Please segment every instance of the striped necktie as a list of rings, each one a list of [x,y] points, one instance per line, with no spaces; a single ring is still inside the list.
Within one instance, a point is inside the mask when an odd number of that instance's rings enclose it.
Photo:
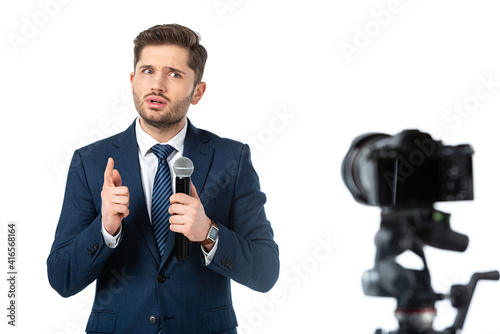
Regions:
[[[158,157],[158,166],[153,185],[151,215],[153,231],[156,239],[160,255],[161,257],[163,254],[167,239],[169,230],[169,222],[170,214],[167,212],[170,205],[170,201],[169,199],[172,194],[172,184],[169,167],[167,161],[168,156],[175,150],[172,146],[157,144],[150,149]]]

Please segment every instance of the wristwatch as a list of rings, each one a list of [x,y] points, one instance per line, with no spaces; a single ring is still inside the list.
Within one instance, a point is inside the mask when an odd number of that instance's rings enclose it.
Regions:
[[[209,241],[208,240],[214,243],[215,243],[219,233],[219,230],[217,226],[213,221],[212,224],[209,230],[205,241]]]

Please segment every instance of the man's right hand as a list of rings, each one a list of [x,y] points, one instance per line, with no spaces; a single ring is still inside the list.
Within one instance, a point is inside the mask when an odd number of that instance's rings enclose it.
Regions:
[[[128,187],[122,185],[121,177],[118,171],[114,167],[114,159],[109,158],[104,174],[104,182],[101,194],[102,204],[101,208],[102,222],[104,227],[109,234],[114,236],[120,229],[122,219],[128,216],[129,212],[128,205],[129,207],[129,192]]]

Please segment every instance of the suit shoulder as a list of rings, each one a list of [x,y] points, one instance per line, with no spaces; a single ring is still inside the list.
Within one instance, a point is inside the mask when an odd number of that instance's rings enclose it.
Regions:
[[[135,139],[135,128],[133,123],[129,128],[121,132],[116,134],[96,141],[90,144],[77,149],[83,156],[98,156],[102,154],[109,154],[110,148],[120,145],[122,138],[133,135]]]
[[[236,140],[219,136],[209,131],[202,129],[198,129],[202,135],[209,140],[211,145],[218,148],[237,152],[241,152],[247,145],[243,143]]]

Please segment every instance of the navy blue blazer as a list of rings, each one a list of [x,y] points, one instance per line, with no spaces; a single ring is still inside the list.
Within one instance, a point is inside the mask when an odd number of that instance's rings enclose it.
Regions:
[[[270,290],[277,280],[279,271],[278,247],[273,239],[273,232],[264,212],[265,195],[260,190],[259,180],[250,160],[250,151],[248,146],[196,128],[189,121],[183,155],[192,160],[195,167],[192,179],[208,217],[218,224],[220,230],[218,246],[212,262],[206,267],[199,243],[191,243],[189,260],[179,262],[173,254],[174,242],[173,232],[169,236],[163,258],[159,255],[144,198],[134,122],[126,131],[75,151],[69,170],[62,210],[51,251],[47,261],[48,275],[51,286],[63,297],[75,295],[97,279],[95,298],[86,329],[87,333],[157,333],[160,323],[164,333],[236,333],[237,322],[231,299],[230,279],[262,293]],[[106,245],[101,234],[101,195],[104,171],[109,157],[113,157],[116,169],[120,172],[123,185],[130,189],[130,214],[122,221],[122,237],[118,246],[113,249]]]

